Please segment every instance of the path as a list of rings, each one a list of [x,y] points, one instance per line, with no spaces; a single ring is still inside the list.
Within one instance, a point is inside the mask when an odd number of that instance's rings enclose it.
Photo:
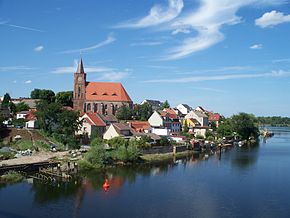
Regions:
[[[1,161],[0,162],[0,166],[4,165],[8,165],[27,164],[42,162],[47,161],[52,158],[59,158],[69,154],[69,151],[65,151],[63,152],[41,152],[33,153],[33,155],[31,156],[24,156],[17,158]]]

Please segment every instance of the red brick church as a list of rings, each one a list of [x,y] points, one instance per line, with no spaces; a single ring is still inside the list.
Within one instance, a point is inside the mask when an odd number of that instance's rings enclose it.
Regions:
[[[117,109],[123,105],[130,107],[132,107],[133,104],[131,99],[124,88],[121,83],[105,82],[90,82],[86,81],[86,74],[84,70],[82,58],[78,65],[77,71],[74,75],[74,83],[73,102],[73,106],[75,110],[79,110],[81,112],[91,112],[98,113],[102,115],[115,115]]]

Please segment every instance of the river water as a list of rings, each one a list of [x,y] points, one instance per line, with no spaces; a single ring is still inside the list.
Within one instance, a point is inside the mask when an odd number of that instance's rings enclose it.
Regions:
[[[261,141],[257,146],[241,148],[235,148],[223,153],[220,160],[218,155],[214,155],[206,159],[199,155],[195,155],[181,160],[171,161],[156,165],[134,166],[112,169],[105,172],[91,172],[70,183],[46,183],[30,180],[18,184],[10,185],[0,184],[0,217],[16,218],[29,217],[63,217],[168,217],[203,217],[207,218],[216,217],[290,217],[290,128],[271,128],[276,135],[265,142]],[[106,177],[109,179],[110,187],[108,191],[104,191],[102,185]]]

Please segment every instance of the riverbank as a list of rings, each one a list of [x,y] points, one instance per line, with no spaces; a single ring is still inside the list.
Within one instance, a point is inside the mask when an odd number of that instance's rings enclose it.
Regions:
[[[192,150],[188,150],[186,151],[179,152],[175,154],[172,152],[160,154],[146,154],[141,156],[142,160],[144,160],[146,162],[160,162],[172,159],[175,157],[176,158],[187,157],[185,156],[191,155],[195,153],[200,153]]]

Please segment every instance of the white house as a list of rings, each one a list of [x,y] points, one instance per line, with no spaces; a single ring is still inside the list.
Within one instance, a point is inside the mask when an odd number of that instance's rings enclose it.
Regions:
[[[159,110],[163,103],[158,100],[152,100],[146,99],[142,101],[141,104],[142,105],[146,103],[149,103],[147,104],[151,105],[152,109],[155,110]]]
[[[193,110],[198,111],[205,113],[206,111],[202,106],[198,106]]]
[[[169,136],[171,131],[169,130],[171,129],[165,128],[152,128],[151,132],[159,136]]]
[[[82,124],[81,128],[77,133],[78,135],[82,135],[87,134],[89,138],[94,134],[96,136],[103,137],[103,135],[106,130],[106,126],[105,122],[101,119],[97,113],[84,113],[79,119],[83,121]]]
[[[187,115],[192,109],[189,105],[185,104],[179,104],[176,108],[179,110],[182,115]]]
[[[27,128],[34,129],[39,128],[37,121],[37,117],[35,115],[36,110],[30,110],[25,117],[25,119],[28,121],[25,123],[25,127]]]
[[[163,127],[166,121],[166,120],[164,120],[162,116],[156,111],[155,110],[148,120],[149,124],[153,127]],[[167,121],[168,123],[169,121],[169,120]]]
[[[29,113],[29,111],[20,111],[22,112],[18,112],[16,115],[16,119],[25,119],[26,117]]]
[[[197,120],[200,124],[202,126],[208,126],[208,116],[204,113],[200,111],[194,110],[190,111],[185,117],[185,119],[192,119],[192,118]]]
[[[104,134],[102,138],[108,140],[116,137],[131,138],[133,134],[131,128],[127,125],[120,123],[112,123]]]

